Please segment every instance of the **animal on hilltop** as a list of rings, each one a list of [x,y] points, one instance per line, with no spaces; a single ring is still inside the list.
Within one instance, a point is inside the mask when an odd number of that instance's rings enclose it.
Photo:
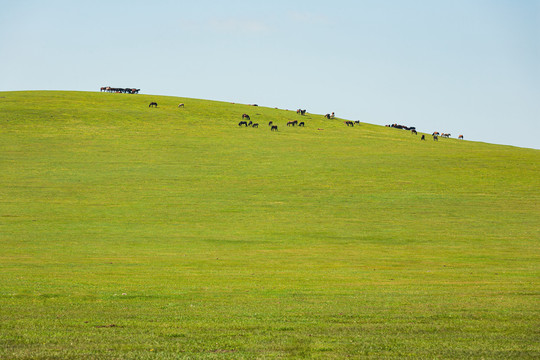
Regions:
[[[245,121],[242,121],[238,123],[238,126],[242,126],[243,125],[247,127],[248,125],[249,124]]]
[[[293,127],[298,124],[298,121],[294,120],[296,121],[289,121],[287,122],[287,126],[293,126]]]
[[[149,105],[149,107],[157,107],[158,106],[157,102],[151,102]]]
[[[250,116],[247,114],[243,114],[242,117],[242,119],[245,119],[250,120]]]
[[[459,139],[463,140],[464,139],[463,135],[459,135],[458,138]]]

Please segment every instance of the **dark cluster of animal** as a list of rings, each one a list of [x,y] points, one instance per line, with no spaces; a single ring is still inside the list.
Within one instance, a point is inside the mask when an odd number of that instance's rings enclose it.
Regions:
[[[115,88],[108,86],[106,87],[102,87],[100,88],[100,92],[120,93],[133,94],[138,94],[140,90],[141,89],[129,88]]]
[[[306,114],[306,109],[297,109],[297,114],[304,115]]]
[[[259,123],[254,123],[250,120],[249,122],[245,121],[240,121],[238,125],[238,126],[242,126],[249,127],[258,128]]]
[[[386,125],[386,127],[390,127],[399,129],[410,130],[416,130],[416,128],[414,127],[409,127],[404,125],[396,124],[389,124],[391,125]]]

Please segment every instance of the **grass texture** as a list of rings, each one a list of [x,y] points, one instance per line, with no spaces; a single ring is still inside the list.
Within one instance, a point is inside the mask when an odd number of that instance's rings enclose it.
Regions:
[[[423,140],[407,131],[362,123],[354,127],[345,126],[342,119],[327,120],[320,115],[245,105],[174,97],[81,92],[0,92],[0,359],[233,359],[336,358],[523,359],[540,357],[540,204],[540,151],[452,139]],[[260,125],[257,129],[237,126],[244,112]],[[285,126],[291,120],[305,121],[305,128]],[[269,120],[278,125],[279,131],[270,132]],[[150,101],[157,101],[158,108],[148,108]]]

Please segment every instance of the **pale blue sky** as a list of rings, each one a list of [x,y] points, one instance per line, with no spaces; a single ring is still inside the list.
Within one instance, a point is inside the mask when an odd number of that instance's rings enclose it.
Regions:
[[[0,14],[0,91],[21,90],[67,90],[98,91],[100,86],[137,87],[145,94],[168,95],[247,103],[290,109],[304,108],[313,113],[335,112],[338,117],[378,124],[401,123],[425,132],[449,132],[454,137],[462,133],[466,139],[540,149],[540,0],[364,1],[281,1],[209,1],[136,1],[8,0],[2,3]]]

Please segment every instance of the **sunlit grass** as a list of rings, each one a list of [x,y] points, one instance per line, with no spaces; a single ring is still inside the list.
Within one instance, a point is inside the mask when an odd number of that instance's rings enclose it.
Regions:
[[[301,116],[291,111],[184,98],[79,92],[0,92],[0,358],[52,358],[342,358],[346,356],[372,358],[534,358],[539,356],[539,153],[535,150],[447,139],[423,142],[406,131],[365,124],[351,128],[338,119],[328,120],[317,114]],[[243,113],[248,113],[260,128],[237,127]],[[306,128],[286,127],[287,120],[305,120]],[[280,131],[271,133],[267,122],[277,123]],[[148,108],[149,101],[158,101],[158,108]]]

